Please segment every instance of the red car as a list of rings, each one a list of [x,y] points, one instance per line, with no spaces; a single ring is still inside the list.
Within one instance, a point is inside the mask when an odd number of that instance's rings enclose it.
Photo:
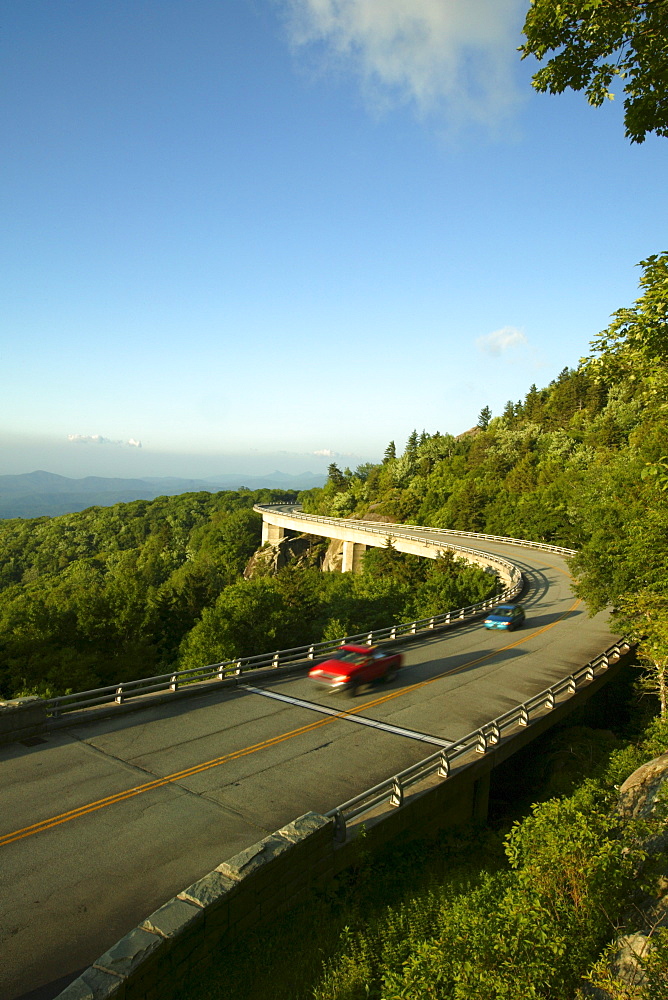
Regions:
[[[403,655],[382,650],[377,647],[350,645],[342,645],[329,659],[310,669],[308,676],[313,680],[329,687],[334,690],[345,690],[354,695],[360,685],[377,680],[390,681],[403,663]]]

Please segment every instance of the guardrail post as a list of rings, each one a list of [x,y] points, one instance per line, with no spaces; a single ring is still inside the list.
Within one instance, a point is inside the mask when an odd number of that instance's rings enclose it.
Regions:
[[[390,805],[397,807],[401,806],[403,802],[403,787],[399,778],[396,776],[393,780],[393,786],[390,798]]]
[[[500,728],[496,723],[492,723],[486,735],[487,740],[489,744],[497,744],[500,740]]]
[[[346,836],[346,821],[341,809],[336,809],[333,817],[334,821],[334,838],[337,843],[341,843],[345,842]]]
[[[174,692],[178,691],[178,678],[176,674],[171,676],[170,683],[170,690]]]
[[[477,739],[476,752],[480,754],[485,754],[488,748],[486,736],[482,730],[479,730],[476,737]]]
[[[544,703],[544,707],[549,710],[554,709],[555,705],[555,701],[554,692],[549,689],[546,699]]]
[[[569,694],[574,694],[576,691],[576,687],[577,687],[574,675],[572,673],[568,678],[568,684],[567,689]]]
[[[391,640],[396,638],[397,632],[396,626],[392,626],[390,634],[390,638]]]
[[[432,616],[427,627],[432,630],[435,626],[435,617]]]
[[[114,701],[118,704],[122,704],[124,700],[123,691],[123,686],[122,684],[117,687],[115,696]]]
[[[441,753],[438,771],[438,775],[444,778],[448,778],[450,774],[450,763],[447,750],[443,749]]]
[[[218,668],[217,672],[217,676],[219,680],[223,680],[225,676],[225,669],[224,665],[221,664]]]
[[[525,727],[529,725],[529,713],[525,705],[520,706],[520,714],[518,724]]]
[[[366,644],[371,646],[372,644],[373,646],[373,632],[369,632],[367,635]]]
[[[315,654],[313,645],[312,644],[309,648],[307,656],[308,659],[313,660]]]
[[[272,660],[272,667],[276,669],[279,665],[280,661],[280,655],[278,651],[274,653]]]
[[[594,676],[595,676],[593,664],[590,663],[586,665],[585,674],[586,680],[590,682],[594,680]]]
[[[411,634],[416,634],[417,630],[417,624],[415,621],[411,623]]]

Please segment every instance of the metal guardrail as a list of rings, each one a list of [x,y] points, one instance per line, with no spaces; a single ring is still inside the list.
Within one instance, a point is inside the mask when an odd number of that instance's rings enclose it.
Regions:
[[[630,649],[629,641],[622,641],[615,644],[581,668],[553,685],[456,742],[354,797],[325,814],[335,820],[335,835],[338,841],[345,841],[347,824],[365,814],[386,804],[397,807],[403,804],[405,794],[410,787],[434,775],[446,780],[451,775],[453,767],[464,758],[483,755],[504,737],[536,720],[566,701],[580,689],[590,683]]]
[[[178,691],[180,687],[200,682],[230,680],[249,672],[304,662],[308,664],[318,656],[326,654],[345,642],[374,645],[384,641],[415,636],[420,633],[448,628],[480,616],[498,603],[509,600],[520,592],[524,582],[518,570],[518,578],[502,592],[487,601],[427,618],[326,641],[247,657],[240,657],[204,666],[151,677],[121,682],[100,688],[68,694],[45,700],[48,717],[57,718],[64,713],[95,706],[114,703],[120,704],[132,698],[158,692]]]
[[[522,591],[523,579],[520,570],[508,561],[486,552],[466,547],[448,546],[435,539],[428,539],[402,532],[402,537],[410,537],[441,550],[448,548],[474,555],[505,569],[509,578],[509,584],[503,591],[486,601],[419,620],[317,643],[245,657],[239,657],[207,665],[145,678],[115,683],[107,686],[45,699],[47,716],[55,720],[66,713],[107,704],[122,704],[128,700],[159,692],[176,692],[182,687],[204,682],[229,681],[251,671],[313,661],[316,656],[330,652],[344,642],[358,642],[370,645],[418,635],[418,633],[451,627],[481,615],[497,604],[510,600]],[[377,522],[368,522],[369,526],[387,536],[387,524],[380,529]],[[318,521],[340,523],[341,519],[318,517]],[[294,508],[293,504],[267,506],[265,510],[283,506]],[[294,509],[290,516],[300,516]],[[311,520],[310,515],[302,516]]]

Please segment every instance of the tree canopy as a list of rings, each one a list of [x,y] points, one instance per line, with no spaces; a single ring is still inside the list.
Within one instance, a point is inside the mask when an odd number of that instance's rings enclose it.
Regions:
[[[598,107],[615,96],[610,88],[616,78],[621,82],[624,95],[624,119],[626,135],[632,142],[642,143],[649,132],[668,137],[668,2],[662,0],[533,0],[524,25],[525,42],[519,49],[523,58],[531,55],[540,61],[550,57],[547,62],[533,77],[533,86],[540,92],[561,93],[566,89],[585,91],[589,104]]]
[[[600,333],[592,343],[593,352],[586,362],[594,376],[609,383],[626,381],[638,387],[646,399],[664,400],[668,389],[668,251],[648,257],[640,265],[643,269],[640,285],[643,293],[633,306],[616,311],[608,328]]]

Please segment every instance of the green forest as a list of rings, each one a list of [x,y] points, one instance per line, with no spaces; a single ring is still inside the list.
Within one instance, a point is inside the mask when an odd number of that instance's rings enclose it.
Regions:
[[[260,518],[251,511],[254,501],[282,499],[284,494],[272,490],[252,494],[243,492],[201,493],[127,503],[49,518],[7,520],[0,523],[0,692],[6,697],[28,692],[50,696],[69,690],[82,690],[132,677],[151,676],[175,661],[181,639],[199,618],[204,607],[241,574],[249,556],[258,543]]]

